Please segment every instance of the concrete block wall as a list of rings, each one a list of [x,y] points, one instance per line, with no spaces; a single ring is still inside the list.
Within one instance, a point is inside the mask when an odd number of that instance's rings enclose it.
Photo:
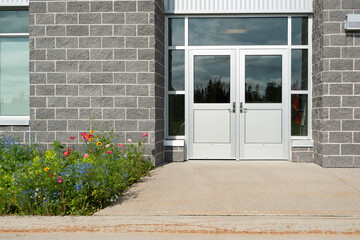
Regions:
[[[74,1],[45,1],[30,1],[29,7],[30,19],[30,79],[31,95],[30,99],[31,121],[30,130],[34,135],[35,141],[40,144],[49,145],[55,140],[69,142],[70,135],[79,137],[81,132],[90,130],[90,118],[98,130],[113,130],[120,140],[130,138],[136,141],[141,138],[142,132],[147,132],[149,136],[146,143],[146,153],[156,165],[163,161],[164,103],[163,91],[164,81],[163,67],[164,17],[162,0],[139,0],[125,1],[121,0],[103,1]]]
[[[315,158],[315,162],[324,167],[360,167],[360,59],[360,32],[345,32],[344,27],[344,22],[346,14],[360,13],[360,1],[350,0],[314,0],[313,50],[313,135],[315,143],[314,150]]]

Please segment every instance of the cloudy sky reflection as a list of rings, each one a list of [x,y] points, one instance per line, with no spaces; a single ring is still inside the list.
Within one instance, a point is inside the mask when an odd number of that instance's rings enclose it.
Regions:
[[[0,11],[0,33],[28,33],[29,31],[29,18],[28,11]]]
[[[266,45],[287,45],[287,17],[272,18],[260,17],[249,18],[251,17],[237,18],[230,17],[228,18],[189,18],[189,45]]]

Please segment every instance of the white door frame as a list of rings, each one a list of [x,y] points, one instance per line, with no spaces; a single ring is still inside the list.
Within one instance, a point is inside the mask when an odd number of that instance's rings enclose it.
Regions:
[[[235,125],[233,125],[235,136],[234,140],[235,148],[234,158],[221,158],[224,159],[249,160],[258,160],[259,158],[249,158],[244,156],[244,138],[241,139],[240,129],[244,129],[244,121],[240,121],[241,118],[239,108],[240,102],[245,103],[243,94],[239,93],[244,89],[245,85],[244,72],[245,68],[244,55],[277,55],[281,54],[283,56],[282,69],[283,82],[282,83],[282,118],[283,126],[282,131],[283,151],[284,155],[280,158],[260,158],[266,160],[271,159],[290,159],[290,108],[291,97],[290,92],[289,56],[288,55],[289,52],[287,48],[260,48],[238,47],[228,47],[220,46],[217,48],[213,47],[207,48],[201,47],[197,49],[189,49],[188,57],[186,61],[188,69],[186,76],[185,89],[187,89],[185,97],[186,112],[185,113],[185,127],[186,131],[185,136],[185,146],[187,154],[187,159],[201,159],[198,157],[193,155],[193,150],[192,141],[194,136],[193,127],[193,86],[192,75],[194,71],[194,60],[193,62],[194,55],[231,55],[235,54],[235,57],[231,57],[231,66],[235,65],[235,69],[231,71],[232,78],[235,79],[234,83],[231,82],[231,89],[235,88],[235,100],[236,104]],[[233,99],[230,99],[230,103],[232,104]]]

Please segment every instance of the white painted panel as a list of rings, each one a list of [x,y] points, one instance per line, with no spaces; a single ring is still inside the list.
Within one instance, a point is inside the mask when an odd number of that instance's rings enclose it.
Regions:
[[[165,0],[165,13],[178,14],[195,13],[199,14],[204,13],[310,13],[313,11],[312,4],[313,0]]]
[[[260,160],[274,159],[278,160],[282,159],[286,159],[287,157],[284,152],[284,148],[282,144],[246,144],[244,147],[244,151],[243,160],[250,159],[262,159]]]
[[[194,110],[194,143],[230,143],[230,126],[231,122],[230,121],[230,110],[209,109],[209,110],[202,109],[200,110]]]
[[[245,114],[245,143],[282,143],[282,110],[276,109],[274,110],[248,110]]]
[[[231,144],[213,143],[202,144],[200,143],[194,143],[193,152],[192,156],[189,158],[194,159],[219,159],[217,160],[226,159],[235,159],[233,151]]]
[[[0,0],[0,6],[28,6],[29,4],[29,0]]]

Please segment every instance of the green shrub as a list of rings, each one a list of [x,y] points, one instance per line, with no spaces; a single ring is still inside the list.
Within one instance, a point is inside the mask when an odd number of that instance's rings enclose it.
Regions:
[[[109,204],[125,189],[138,180],[152,168],[151,162],[143,158],[143,144],[141,140],[135,145],[130,143],[130,139],[124,144],[114,142],[111,132],[95,134],[92,130],[91,133],[82,133],[82,140],[85,144],[83,151],[76,151],[56,141],[53,143],[54,148],[43,152],[36,146],[32,146],[16,144],[14,140],[6,138],[0,138],[0,180],[0,214],[62,215],[71,214],[91,214]],[[73,136],[71,141],[78,141]],[[146,132],[143,137],[147,136]]]

